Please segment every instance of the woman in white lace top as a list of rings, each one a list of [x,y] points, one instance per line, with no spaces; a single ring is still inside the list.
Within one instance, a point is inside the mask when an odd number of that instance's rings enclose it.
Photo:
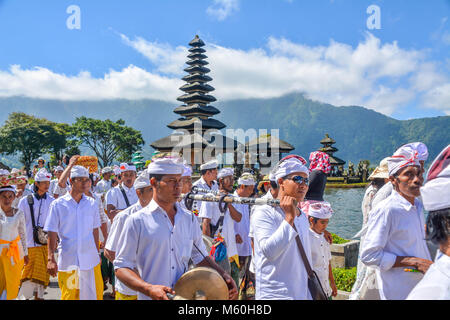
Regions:
[[[25,223],[24,215],[22,211],[11,207],[15,197],[15,189],[10,186],[0,188],[0,300],[11,300],[16,298],[19,290],[21,274],[24,264],[28,263],[28,254],[26,242]]]

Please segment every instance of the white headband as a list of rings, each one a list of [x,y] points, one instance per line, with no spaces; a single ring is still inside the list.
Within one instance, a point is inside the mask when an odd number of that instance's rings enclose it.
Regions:
[[[89,170],[82,166],[76,165],[71,169],[70,176],[71,179],[76,178],[84,177],[89,178]]]
[[[0,188],[0,192],[10,191],[14,193],[16,192],[16,190],[14,186],[8,186],[10,187]]]
[[[330,219],[333,213],[331,206],[328,202],[324,201],[322,202],[310,203],[308,209],[308,216],[313,217],[320,219]]]
[[[183,174],[184,170],[182,159],[178,157],[166,157],[164,158],[157,158],[152,161],[149,165],[147,170],[149,174],[156,174],[160,175],[173,174]]]
[[[134,165],[130,165],[126,163],[121,163],[119,168],[121,172],[121,173],[127,171],[132,171],[136,172],[137,171],[135,166]]]
[[[433,162],[427,174],[427,181],[423,187],[421,187],[421,192],[424,208],[428,211],[435,211],[450,208],[450,145],[448,145],[438,156]]]
[[[50,181],[52,176],[51,175],[51,174],[47,172],[47,170],[43,168],[44,169],[40,169],[36,174],[34,178],[35,181],[38,182]]]
[[[418,160],[421,161],[425,161],[427,160],[429,155],[427,147],[424,143],[418,142],[413,142],[415,143],[410,143],[403,146],[404,147],[409,147],[418,152]]]
[[[247,174],[243,174],[238,180],[238,185],[253,186],[255,185],[255,181],[252,175]]]
[[[151,186],[150,181],[148,175],[148,173],[144,171],[145,172],[141,172],[134,182],[134,186],[135,190],[136,190]]]
[[[192,174],[193,170],[192,170],[191,166],[190,166],[186,164],[184,164],[184,171],[182,175],[182,177],[188,177],[192,176]]]
[[[228,168],[222,168],[219,172],[217,176],[217,180],[218,179],[228,176],[233,176],[234,174],[234,168],[226,167]]]
[[[103,173],[101,174],[105,174],[108,173],[113,172],[113,169],[110,167],[107,167],[103,168],[101,172]]]
[[[303,165],[301,161],[295,158],[291,158],[289,159],[284,161],[280,163],[273,174],[275,177],[276,181],[278,181],[278,179],[283,178],[294,172],[301,172],[306,173],[309,178],[309,169],[305,166]]]
[[[388,162],[389,176],[391,176],[398,172],[401,169],[408,166],[420,166],[418,158],[418,151],[414,149],[410,146],[406,145],[401,147],[387,160]]]
[[[207,163],[201,165],[200,168],[201,172],[203,170],[211,169],[215,169],[218,168],[218,161],[216,160],[212,160],[208,162],[205,162]]]

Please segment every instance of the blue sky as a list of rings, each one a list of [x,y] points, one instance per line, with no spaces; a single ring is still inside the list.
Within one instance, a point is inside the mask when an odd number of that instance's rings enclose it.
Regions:
[[[132,0],[128,1],[110,0],[42,0],[38,1],[0,0],[0,96],[23,95],[33,97],[78,100],[120,98],[156,98],[173,102],[180,93],[178,89],[188,42],[198,33],[206,43],[217,97],[223,99],[256,97],[261,98],[276,96],[292,91],[301,91],[313,99],[337,105],[363,105],[399,119],[407,119],[427,116],[450,115],[450,0],[414,1],[317,0],[313,1],[287,0]],[[378,5],[381,13],[381,30],[368,30],[365,24],[370,15],[365,12],[371,4]],[[65,10],[71,5],[79,6],[81,14],[81,30],[68,30],[66,22],[70,15]]]

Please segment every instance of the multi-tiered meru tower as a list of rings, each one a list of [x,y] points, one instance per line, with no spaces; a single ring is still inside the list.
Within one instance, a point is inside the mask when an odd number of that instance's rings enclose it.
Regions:
[[[222,122],[212,118],[211,117],[220,113],[218,109],[208,104],[215,102],[216,98],[209,94],[216,89],[207,83],[213,80],[207,75],[211,70],[204,66],[208,65],[204,42],[196,35],[194,39],[188,44],[191,46],[186,64],[189,66],[183,70],[189,74],[182,78],[186,83],[180,89],[185,93],[176,99],[184,104],[175,109],[174,112],[182,117],[167,125],[169,128],[175,130],[185,130],[183,134],[173,134],[165,138],[156,141],[151,144],[153,148],[161,152],[173,152],[176,147],[178,152],[180,148],[190,147],[191,152],[190,161],[192,165],[202,163],[209,160],[203,157],[203,152],[207,147],[214,151],[210,157],[217,156],[216,152],[223,153],[227,153],[234,152],[238,145],[237,141],[227,138],[217,131],[227,127]],[[217,130],[216,135],[205,135],[205,130]],[[184,153],[185,160],[190,157]]]

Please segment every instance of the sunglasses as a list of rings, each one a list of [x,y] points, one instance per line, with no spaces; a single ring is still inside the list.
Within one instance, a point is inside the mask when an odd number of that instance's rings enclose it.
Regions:
[[[295,182],[296,183],[301,185],[303,182],[307,187],[309,184],[309,178],[305,178],[301,176],[295,176],[291,178],[286,178],[289,180],[291,180]]]

